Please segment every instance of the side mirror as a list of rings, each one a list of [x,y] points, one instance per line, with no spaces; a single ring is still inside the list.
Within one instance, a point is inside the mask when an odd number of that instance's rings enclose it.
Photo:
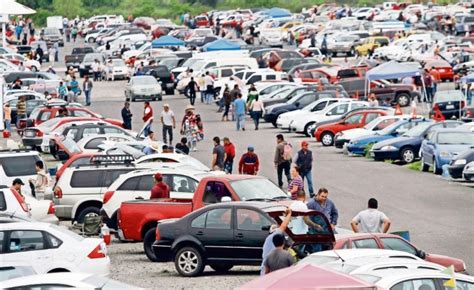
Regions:
[[[262,226],[261,230],[262,228],[262,231],[269,231],[271,226],[269,225],[264,225],[266,226]]]
[[[134,199],[136,200],[144,200],[144,198],[140,196],[139,196]]]
[[[417,256],[422,259],[425,259],[426,257],[426,253],[422,250],[418,249],[417,252]]]
[[[339,124],[341,125],[345,125],[347,123],[344,121],[340,121]]]
[[[295,106],[298,107],[300,106],[300,103],[299,102],[295,102]]]
[[[332,112],[330,112],[326,113],[327,116],[331,116],[332,114]]]

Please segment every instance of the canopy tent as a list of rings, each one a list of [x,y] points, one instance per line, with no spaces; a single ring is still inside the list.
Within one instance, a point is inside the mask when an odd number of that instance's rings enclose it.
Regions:
[[[241,46],[240,45],[226,39],[219,39],[214,41],[203,46],[203,51],[211,51],[230,50],[240,50]]]
[[[2,41],[3,47],[6,47],[6,24],[8,23],[9,15],[19,15],[32,14],[36,13],[36,11],[15,1],[11,0],[3,0],[1,1],[0,10],[0,22],[2,22]]]
[[[184,41],[169,35],[165,35],[160,37],[159,38],[152,41],[152,48],[166,47],[175,46],[183,46],[185,45]]]
[[[418,68],[413,65],[403,63],[399,63],[395,61],[391,61],[380,65],[370,70],[366,74],[366,80],[371,81],[385,79],[395,79],[407,77],[421,76],[421,72],[419,68]]]
[[[262,14],[267,15],[273,18],[291,17],[293,15],[288,10],[280,8],[272,8],[268,10],[262,12]]]

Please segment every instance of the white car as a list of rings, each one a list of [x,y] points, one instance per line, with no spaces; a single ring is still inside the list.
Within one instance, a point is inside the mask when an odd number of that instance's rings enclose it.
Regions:
[[[122,79],[128,79],[130,76],[130,72],[129,68],[122,59],[110,59],[112,60],[108,61],[105,67],[104,71],[106,80],[110,80],[113,81],[119,78]]]
[[[155,77],[149,76],[143,75],[145,76],[137,76],[131,77],[125,88],[125,97],[127,101],[131,101],[133,102],[138,99],[151,100],[162,100],[162,88],[159,84]]]
[[[110,269],[110,261],[105,244],[102,239],[94,238],[84,238],[62,227],[50,224],[33,222],[19,222],[17,223],[10,223],[0,224],[0,240],[5,241],[3,250],[0,254],[0,258],[3,266],[13,263],[17,265],[20,263],[31,266],[37,273],[42,274],[61,271],[74,272],[82,272],[105,276],[109,275]],[[1,287],[5,287],[4,283]]]
[[[368,102],[360,101],[355,101],[351,99],[342,99],[341,101],[333,104],[325,108],[324,110],[315,112],[309,112],[303,113],[293,120],[293,121],[290,125],[290,130],[297,133],[306,134],[307,136],[311,136],[310,131],[310,126],[325,121],[335,120],[346,113],[356,108],[364,107],[368,107]]]
[[[85,153],[88,152],[96,152],[101,150],[100,145],[103,144],[115,143],[130,142],[137,141],[134,137],[123,134],[104,134],[100,135],[94,135],[86,136],[77,142],[77,146],[81,149],[81,151]]]
[[[185,165],[191,166],[198,170],[205,171],[210,171],[210,168],[205,165],[198,160],[190,156],[185,154],[175,153],[157,153],[155,154],[146,155],[136,160],[135,163],[138,166],[151,167],[150,163],[179,163]]]
[[[380,9],[378,8],[366,7],[362,7],[355,12],[354,11],[353,16],[357,18],[359,20],[365,20],[369,18],[373,13],[374,15],[374,16],[380,13]]]
[[[278,47],[283,48],[283,38],[282,31],[278,28],[266,28],[261,30],[260,31],[259,36],[259,40],[260,44],[269,45],[267,46],[274,47]]]
[[[1,55],[1,57],[10,61],[14,63],[16,63],[20,64],[20,62],[22,62],[24,67],[28,68],[30,70],[35,72],[40,71],[41,67],[41,65],[38,61],[29,59],[20,54],[16,53],[12,53],[10,54],[5,54]]]
[[[19,71],[20,70],[18,66],[15,65],[9,61],[5,59],[0,59],[0,72],[1,74],[6,73]]]

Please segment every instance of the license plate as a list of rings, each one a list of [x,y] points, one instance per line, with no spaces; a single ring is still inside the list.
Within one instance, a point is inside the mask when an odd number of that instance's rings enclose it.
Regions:
[[[454,105],[446,105],[446,109],[454,109]]]
[[[26,137],[34,137],[35,136],[35,132],[30,131],[26,131],[25,134]]]
[[[375,153],[374,152],[370,152],[370,156],[373,157],[375,157]]]
[[[174,87],[174,84],[172,83],[168,83],[165,85],[169,88]]]

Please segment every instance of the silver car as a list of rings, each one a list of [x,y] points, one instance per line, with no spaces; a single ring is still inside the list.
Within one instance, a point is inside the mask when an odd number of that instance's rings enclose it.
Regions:
[[[355,47],[360,44],[360,37],[356,35],[337,35],[333,37],[332,41],[328,41],[328,52],[333,54],[333,56],[335,56],[339,53],[344,53],[348,55],[349,56],[353,56],[356,54]]]
[[[134,101],[138,99],[149,100],[153,101],[154,100],[162,100],[162,90],[161,86],[156,79],[152,76],[146,75],[136,76],[131,77],[125,88],[125,97],[127,101]]]

